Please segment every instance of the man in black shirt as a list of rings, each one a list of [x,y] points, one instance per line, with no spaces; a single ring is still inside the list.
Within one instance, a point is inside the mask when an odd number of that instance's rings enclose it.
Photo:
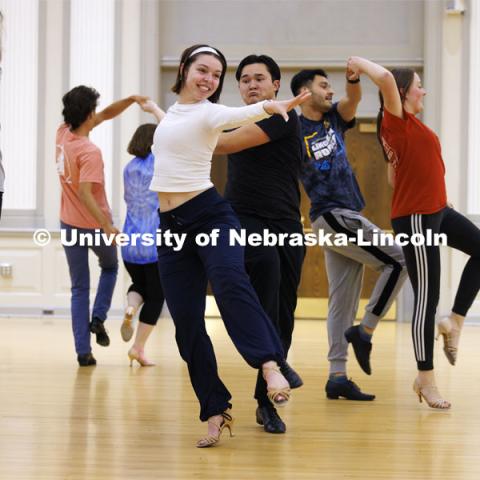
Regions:
[[[304,234],[300,220],[300,205],[299,176],[303,154],[298,116],[292,109],[288,122],[278,115],[221,135],[215,153],[228,155],[228,177],[225,196],[231,203],[247,235],[253,233],[263,234],[264,230],[277,234]],[[263,308],[276,327],[282,341],[286,357],[291,344],[298,288],[305,251],[305,246],[247,246],[245,250],[246,268]],[[280,69],[273,59],[265,55],[250,55],[241,61],[236,72],[240,93],[245,103],[250,104],[275,98],[280,86]],[[287,428],[267,398],[265,381],[259,371],[255,392],[258,405],[256,416],[257,422],[269,433],[284,433]],[[300,387],[303,383],[300,377],[286,362],[279,367],[293,389]]]

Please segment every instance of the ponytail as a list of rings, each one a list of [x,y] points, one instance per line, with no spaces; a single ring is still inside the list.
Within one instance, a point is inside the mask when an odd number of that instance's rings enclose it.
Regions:
[[[407,68],[398,68],[396,69],[392,69],[391,73],[393,74],[397,87],[400,96],[402,107],[405,100],[406,95],[411,86],[414,79],[414,70]],[[385,161],[388,163],[389,161],[387,154],[386,154],[382,139],[381,132],[384,110],[384,100],[381,92],[379,91],[380,108],[377,117],[377,138],[381,146]]]
[[[384,110],[384,102],[382,93],[379,90],[379,96],[380,106],[376,121],[377,131],[376,130],[377,139],[382,149],[383,156],[385,161],[388,163],[389,161],[387,154],[386,154],[381,135],[381,130],[383,118]]]

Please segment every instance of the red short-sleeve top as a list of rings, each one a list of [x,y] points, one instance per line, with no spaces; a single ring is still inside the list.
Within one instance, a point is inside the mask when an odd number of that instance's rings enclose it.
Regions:
[[[395,116],[385,109],[382,123],[381,134],[382,142],[387,156],[395,171],[395,183],[392,202],[392,210],[391,217],[395,218],[415,214],[429,214],[438,212],[446,206],[447,201],[445,181],[445,168],[441,153],[440,141],[435,133],[413,115],[403,110],[403,119]]]

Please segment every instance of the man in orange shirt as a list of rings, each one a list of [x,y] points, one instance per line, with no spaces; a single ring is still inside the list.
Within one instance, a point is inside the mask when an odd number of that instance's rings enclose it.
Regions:
[[[97,114],[96,110],[99,93],[91,87],[77,86],[63,96],[63,115],[65,123],[58,128],[56,138],[57,155],[56,160],[62,190],[60,220],[65,236],[64,248],[70,272],[72,297],[71,302],[72,325],[78,362],[80,366],[96,365],[96,361],[91,352],[90,332],[96,334],[96,341],[99,345],[108,346],[110,341],[104,325],[110,307],[118,270],[117,250],[114,243],[109,245],[103,241],[92,246],[82,245],[79,239],[82,233],[93,234],[100,231],[108,235],[114,235],[120,232],[113,225],[111,211],[105,194],[104,165],[100,149],[89,140],[90,131],[104,121],[114,118],[134,103],[142,104],[149,98],[140,96],[132,96],[114,103]],[[90,323],[89,295],[90,283],[88,257],[89,247],[98,258],[101,272]]]

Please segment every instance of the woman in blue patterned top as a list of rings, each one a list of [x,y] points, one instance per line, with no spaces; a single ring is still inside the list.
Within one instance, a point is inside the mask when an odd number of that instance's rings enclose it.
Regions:
[[[124,197],[127,207],[127,212],[123,232],[129,235],[130,240],[135,238],[135,234],[147,235],[153,240],[147,243],[138,237],[134,245],[132,240],[129,245],[121,247],[122,257],[126,268],[132,280],[132,284],[128,290],[127,297],[128,304],[121,330],[122,339],[129,341],[133,335],[132,321],[139,307],[143,304],[139,316],[139,321],[134,343],[128,353],[131,365],[133,360],[137,360],[141,366],[155,365],[145,357],[144,350],[145,344],[158,320],[162,309],[164,298],[159,276],[157,251],[155,240],[156,232],[159,227],[158,200],[156,193],[149,190],[154,168],[154,159],[151,149],[156,124],[145,124],[138,127],[131,140],[127,150],[130,154],[135,156],[126,166],[124,170]],[[164,113],[150,100],[147,105],[143,106],[144,110],[153,113],[160,121]]]

